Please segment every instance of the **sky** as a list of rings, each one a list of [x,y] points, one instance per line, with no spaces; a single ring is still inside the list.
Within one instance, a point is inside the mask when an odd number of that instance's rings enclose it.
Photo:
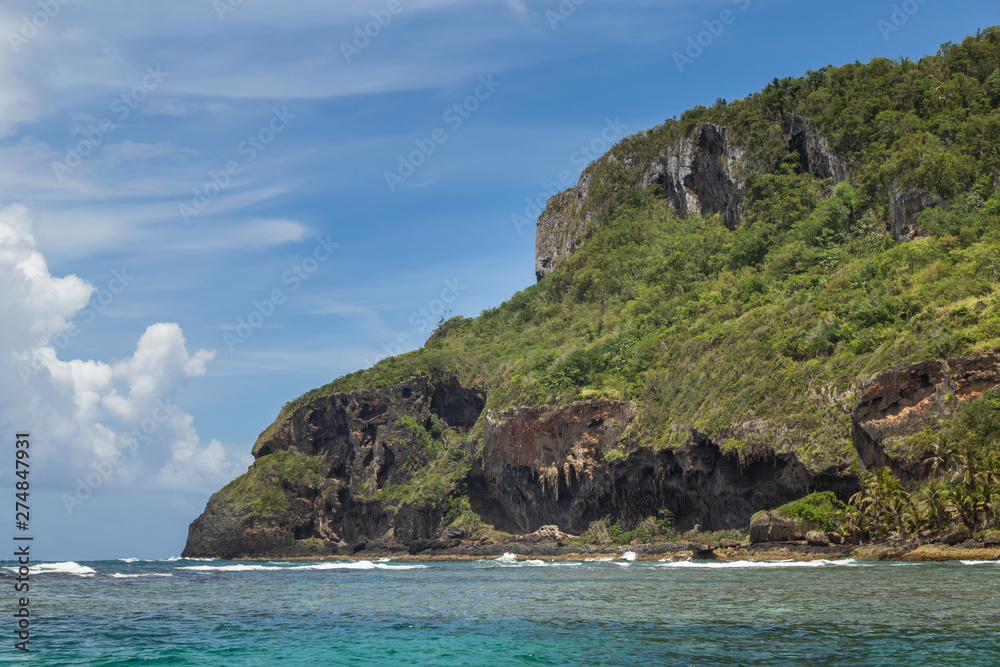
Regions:
[[[210,495],[247,469],[252,444],[285,404],[310,389],[423,343],[441,317],[478,315],[534,282],[534,221],[549,195],[574,185],[582,169],[622,137],[654,126],[692,106],[742,98],[777,78],[875,57],[918,59],[1000,20],[993,0],[817,3],[786,0],[339,0],[144,0],[7,0],[0,9],[0,443],[0,492],[8,498],[1,516],[10,536],[32,534],[36,559],[168,558],[182,552],[189,523],[201,513]],[[30,522],[25,532],[14,527],[17,433],[29,433]]]

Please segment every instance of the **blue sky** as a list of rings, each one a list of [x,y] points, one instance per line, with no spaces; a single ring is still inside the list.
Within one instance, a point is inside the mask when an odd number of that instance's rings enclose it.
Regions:
[[[534,282],[534,224],[514,224],[556,187],[575,182],[590,152],[699,104],[743,97],[776,78],[877,56],[917,58],[998,21],[995,3],[967,1],[805,3],[773,0],[664,1],[386,0],[340,2],[251,0],[100,0],[13,0],[0,7],[0,215],[0,306],[5,314],[0,332],[0,433],[12,446],[0,450],[0,490],[13,496],[13,434],[32,432],[32,526],[38,555],[52,560],[176,556],[209,495],[247,467],[251,444],[288,400],[399,349],[415,349],[429,335],[447,295],[447,315],[473,316]]]

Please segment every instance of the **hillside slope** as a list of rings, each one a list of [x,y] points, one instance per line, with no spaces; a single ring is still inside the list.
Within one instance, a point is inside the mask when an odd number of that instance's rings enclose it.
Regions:
[[[991,28],[918,62],[874,60],[778,81],[745,100],[699,108],[623,141],[585,171],[578,187],[552,198],[537,227],[537,284],[475,318],[454,318],[442,324],[423,348],[339,379],[288,404],[254,446],[255,466],[212,498],[204,514],[192,524],[185,556],[316,555],[366,548],[419,550],[467,536],[529,533],[548,523],[577,534],[597,520],[627,530],[669,514],[677,528],[745,528],[751,515],[818,490],[832,490],[844,501],[858,489],[862,470],[887,465],[905,480],[925,475],[928,434],[946,429],[1000,383],[1000,30]]]

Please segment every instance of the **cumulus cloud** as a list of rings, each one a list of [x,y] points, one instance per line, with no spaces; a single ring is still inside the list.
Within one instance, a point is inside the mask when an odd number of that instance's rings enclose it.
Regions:
[[[60,359],[59,343],[80,331],[74,318],[86,308],[96,288],[74,275],[59,277],[51,275],[44,257],[36,249],[27,208],[16,206],[0,210],[0,308],[5,314],[5,324],[0,330],[0,350],[5,351],[0,390],[0,419],[7,433],[28,428],[41,444],[35,453],[47,469],[40,482],[71,489],[81,479],[101,480],[89,486],[156,488],[171,491],[208,491],[240,472],[247,462],[215,440],[203,445],[191,416],[176,403],[179,390],[187,383],[205,373],[216,352],[205,350],[189,351],[181,328],[176,323],[155,323],[147,327],[129,356],[109,363],[100,360]]]

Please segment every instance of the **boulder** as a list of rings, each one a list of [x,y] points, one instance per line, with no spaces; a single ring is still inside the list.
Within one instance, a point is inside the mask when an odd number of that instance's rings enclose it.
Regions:
[[[971,538],[971,532],[968,527],[964,525],[960,525],[943,536],[942,541],[947,544],[953,546],[961,544]]]
[[[992,530],[986,532],[983,539],[983,543],[985,547],[1000,547],[1000,531],[996,530]]]
[[[731,548],[737,548],[741,546],[741,543],[735,540],[727,539],[723,539],[719,541],[719,547],[724,549]]]
[[[825,533],[817,531],[808,531],[805,536],[807,543],[811,546],[823,547],[830,546],[830,540]]]
[[[805,539],[805,529],[798,520],[787,516],[777,511],[760,511],[753,516],[750,523],[749,531],[751,543],[797,541]]]
[[[544,525],[532,533],[526,535],[520,540],[526,542],[554,542],[559,543],[571,536],[563,532],[555,525]]]

